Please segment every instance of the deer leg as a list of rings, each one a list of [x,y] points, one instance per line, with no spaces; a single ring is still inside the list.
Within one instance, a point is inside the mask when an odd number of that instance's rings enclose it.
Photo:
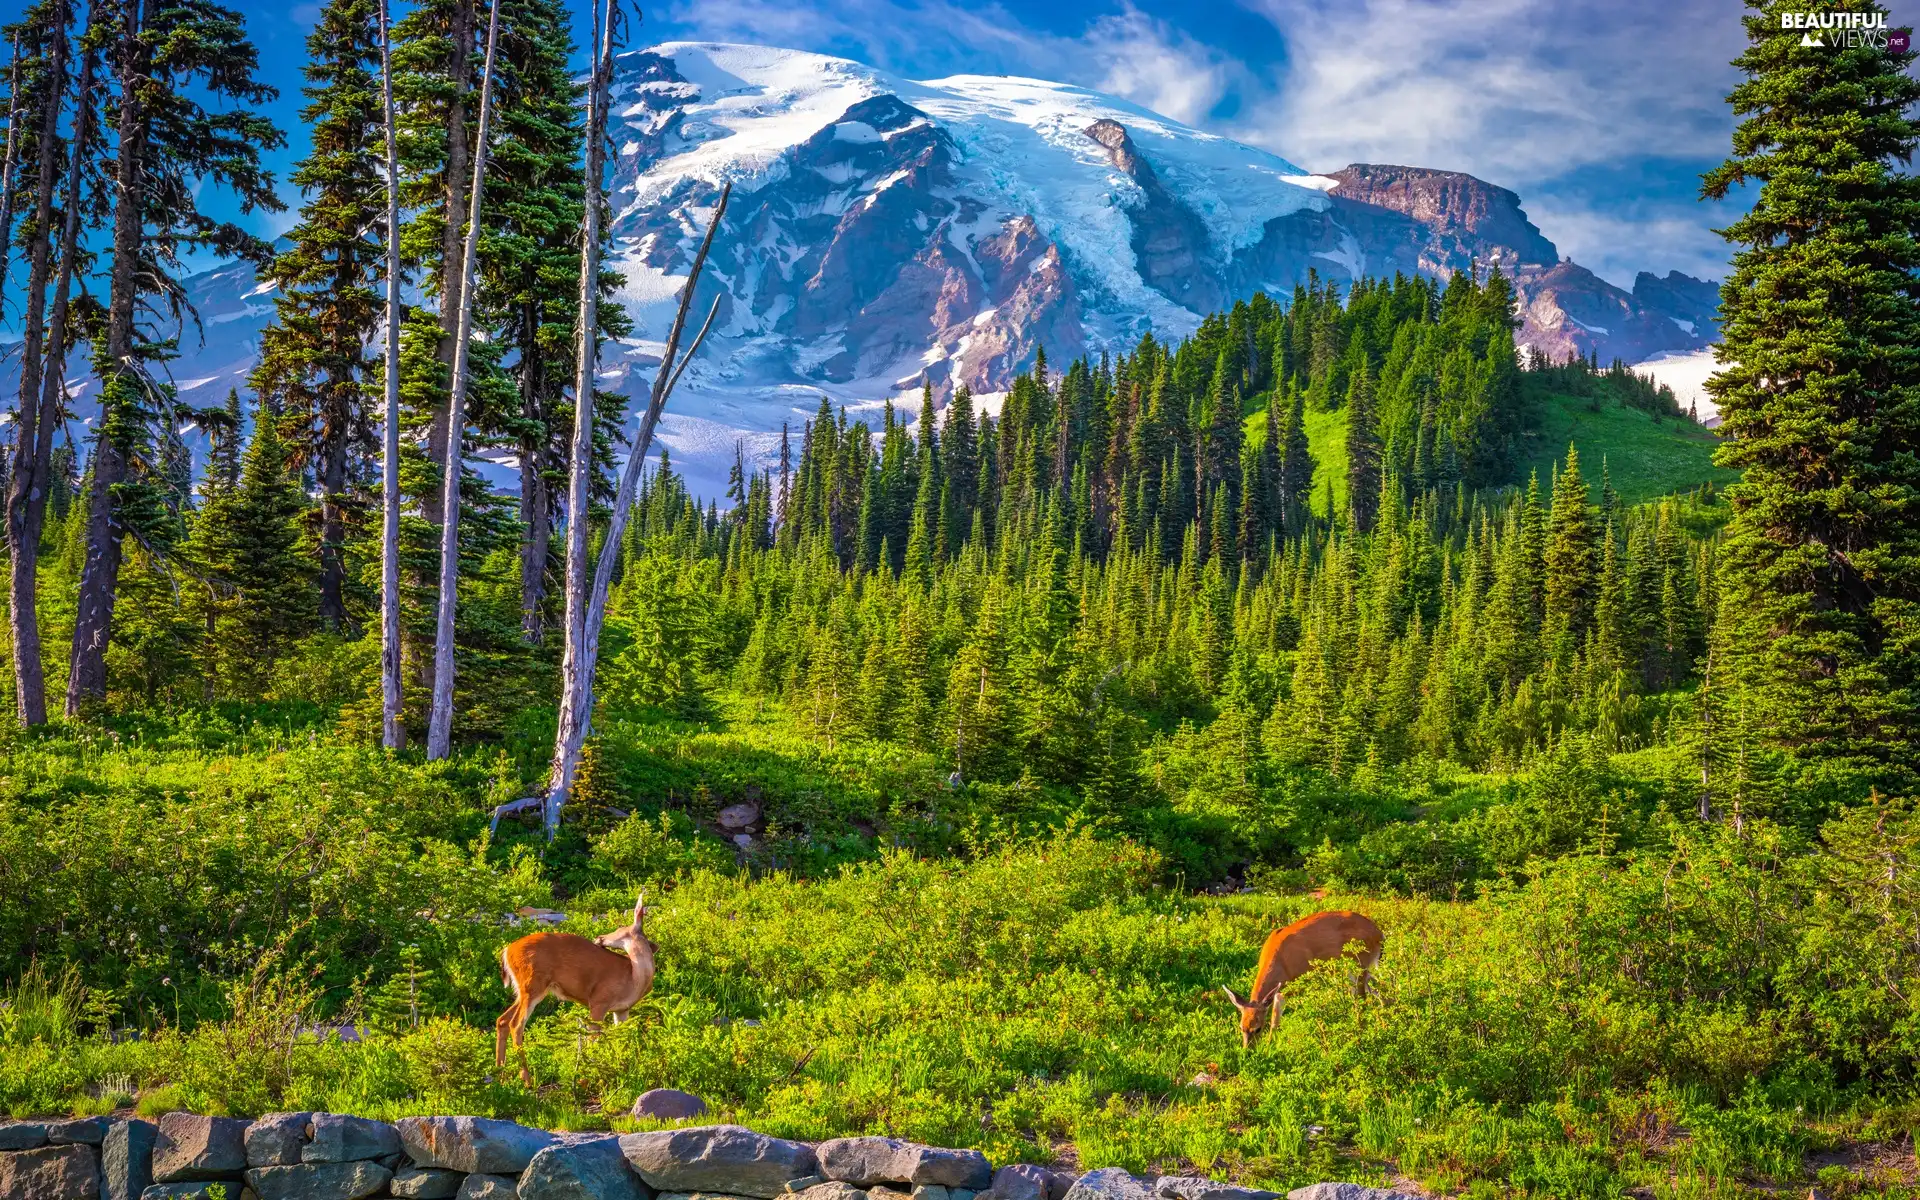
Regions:
[[[1272,998],[1268,1027],[1270,1031],[1277,1028],[1284,1005],[1284,995],[1282,991],[1276,990]]]
[[[521,997],[521,1011],[518,1015],[512,1031],[514,1045],[517,1051],[524,1086],[531,1088],[533,1083],[524,1044],[524,1029],[533,1012],[546,994],[542,993],[527,993]]]
[[[1363,999],[1369,995],[1370,974],[1379,957],[1378,952],[1364,957],[1361,961],[1358,982],[1358,996]]]

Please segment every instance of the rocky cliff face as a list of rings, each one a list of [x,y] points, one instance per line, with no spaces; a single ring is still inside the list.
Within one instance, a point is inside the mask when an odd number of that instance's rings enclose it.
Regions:
[[[1437,276],[1498,263],[1509,275],[1524,267],[1550,267],[1561,260],[1556,247],[1528,220],[1515,193],[1462,173],[1401,166],[1354,164],[1330,175],[1338,184],[1332,194],[1363,204],[1405,214],[1428,232],[1419,254],[1420,269]]]

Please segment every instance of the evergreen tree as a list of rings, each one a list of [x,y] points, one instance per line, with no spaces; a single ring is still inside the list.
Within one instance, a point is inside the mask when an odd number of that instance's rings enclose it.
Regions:
[[[298,222],[286,236],[293,245],[273,262],[269,273],[277,284],[276,322],[262,334],[260,362],[252,374],[252,386],[278,420],[295,469],[310,473],[320,494],[319,557],[320,619],[327,628],[338,630],[347,622],[347,518],[373,452],[371,401],[376,361],[367,352],[384,310],[375,286],[383,274],[385,183],[381,175],[384,115],[375,73],[379,60],[378,0],[329,0],[308,40],[307,105],[300,116],[311,125],[312,150],[291,177],[307,197]]]
[[[216,487],[194,519],[185,550],[206,588],[204,627],[208,638],[201,653],[223,692],[243,696],[260,695],[274,664],[295,637],[314,627],[314,568],[303,551],[300,521],[307,511],[306,497],[285,468],[287,452],[274,423],[264,412],[256,414],[255,432],[243,459],[237,487]]]
[[[1346,395],[1348,425],[1346,443],[1348,466],[1348,501],[1353,529],[1358,532],[1371,531],[1377,513],[1381,481],[1381,448],[1375,424],[1374,383],[1369,370],[1364,367],[1352,374]]]
[[[106,665],[124,536],[135,532],[156,548],[169,543],[179,500],[166,479],[146,466],[162,459],[152,443],[171,438],[172,390],[146,377],[147,367],[165,348],[138,317],[148,297],[180,295],[169,270],[188,245],[226,256],[265,260],[267,245],[236,223],[218,221],[199,210],[200,181],[214,180],[236,194],[241,212],[282,209],[260,155],[284,145],[284,135],[251,108],[274,99],[277,90],[256,80],[257,52],[246,38],[241,15],[208,0],[177,0],[166,5],[118,5],[103,20],[100,34],[109,44],[119,92],[114,102],[116,196],[105,329],[95,344],[96,370],[103,383],[92,456],[86,559],[79,590],[66,704],[69,716],[106,693]],[[203,98],[231,106],[214,111],[202,105]]]
[[[1920,778],[1920,651],[1911,632],[1920,621],[1920,393],[1920,181],[1907,168],[1920,137],[1911,113],[1920,85],[1908,71],[1914,56],[1867,44],[1808,51],[1779,18],[1792,4],[1769,0],[1745,17],[1750,46],[1735,64],[1746,74],[1729,99],[1743,121],[1734,134],[1732,158],[1705,176],[1703,193],[1717,199],[1752,183],[1753,208],[1723,232],[1739,249],[1722,294],[1721,369],[1707,384],[1722,413],[1721,464],[1742,469],[1723,555],[1727,610],[1738,624],[1732,663],[1767,736],[1778,746],[1852,775],[1844,793],[1858,795],[1873,785],[1909,791]]]

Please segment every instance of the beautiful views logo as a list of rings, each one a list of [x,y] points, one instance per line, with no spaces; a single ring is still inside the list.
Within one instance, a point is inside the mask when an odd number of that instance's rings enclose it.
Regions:
[[[1906,53],[1910,48],[1911,31],[1906,29],[1888,29],[1885,12],[1790,12],[1781,14],[1781,29],[1801,32],[1799,45],[1803,47],[1841,49],[1871,47],[1895,53]]]

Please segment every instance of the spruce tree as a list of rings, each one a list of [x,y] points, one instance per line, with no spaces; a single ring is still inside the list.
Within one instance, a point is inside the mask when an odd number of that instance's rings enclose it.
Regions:
[[[309,38],[303,120],[311,125],[312,150],[291,177],[306,197],[297,225],[286,235],[292,246],[275,260],[269,272],[278,286],[275,323],[261,335],[261,358],[251,384],[277,418],[294,468],[310,475],[320,495],[319,556],[319,618],[326,628],[340,630],[347,621],[347,513],[357,506],[373,449],[372,410],[378,361],[367,353],[384,311],[375,286],[383,275],[385,187],[378,150],[384,143],[382,101],[374,72],[379,60],[378,0],[329,0]]]
[[[236,487],[216,486],[194,519],[186,547],[187,556],[207,587],[206,643],[201,652],[230,692],[244,696],[259,695],[275,661],[296,637],[314,626],[313,567],[302,550],[300,523],[308,508],[304,494],[285,469],[286,449],[270,416],[263,410],[256,414],[255,432],[245,454]]]
[[[1764,732],[1776,746],[1844,775],[1843,795],[1861,795],[1872,785],[1909,791],[1920,778],[1920,645],[1911,633],[1920,623],[1920,375],[1920,180],[1908,169],[1920,132],[1911,114],[1920,86],[1908,71],[1914,56],[1873,45],[1804,47],[1779,16],[1797,6],[1784,0],[1749,0],[1748,47],[1735,64],[1746,74],[1729,98],[1741,118],[1730,159],[1704,177],[1703,195],[1718,199],[1745,185],[1754,207],[1722,232],[1739,249],[1722,294],[1721,370],[1707,382],[1723,416],[1720,462],[1745,473],[1728,495],[1733,507],[1724,552],[1725,609],[1738,624],[1731,663]]]
[[[1356,532],[1366,532],[1372,529],[1377,512],[1381,482],[1381,448],[1375,423],[1374,384],[1370,372],[1364,367],[1352,373],[1346,395],[1348,424],[1346,442],[1348,465],[1348,502],[1352,526]]]

